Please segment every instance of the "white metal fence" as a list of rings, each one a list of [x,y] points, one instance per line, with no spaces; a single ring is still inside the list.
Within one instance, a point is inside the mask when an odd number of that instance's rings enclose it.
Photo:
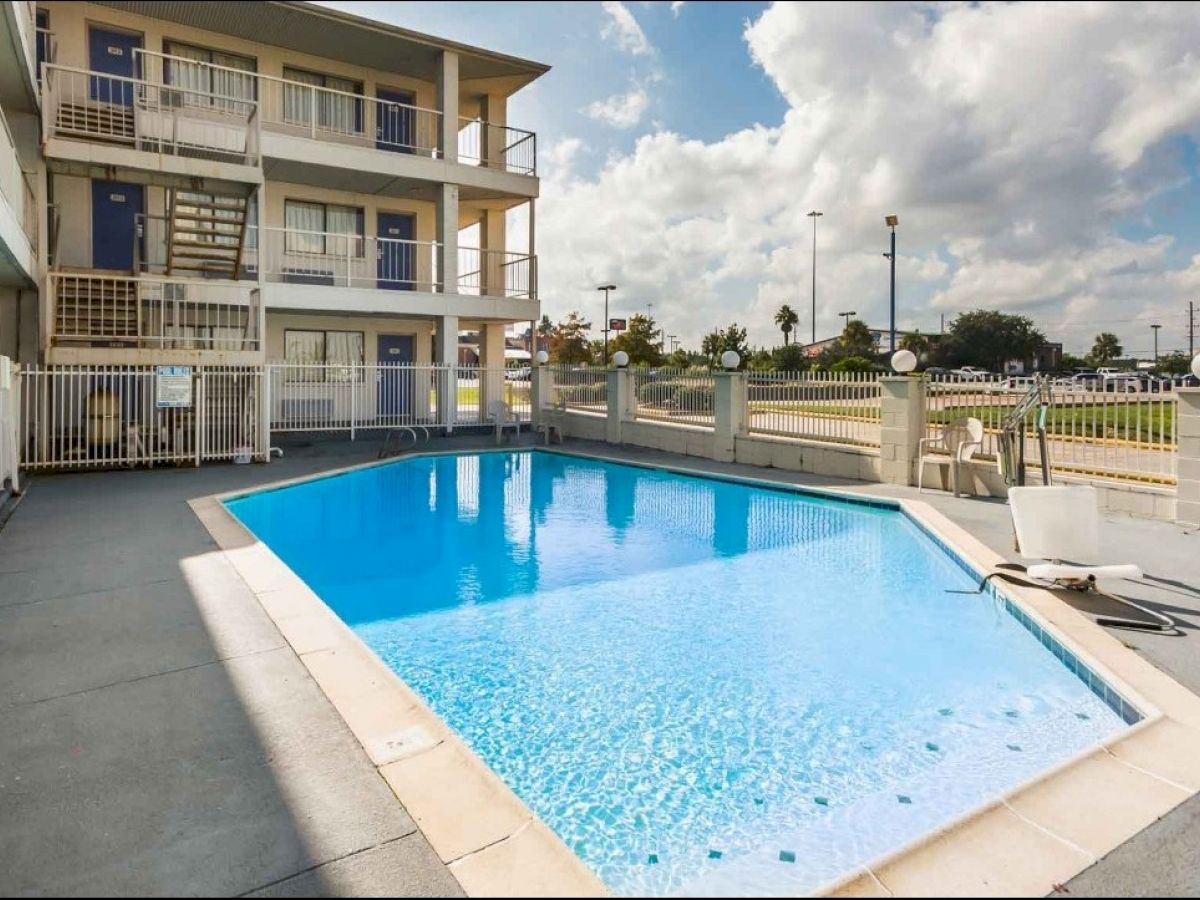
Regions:
[[[24,468],[32,470],[55,468],[101,468],[172,463],[200,465],[203,461],[266,455],[267,445],[259,415],[263,376],[261,367],[214,366],[190,369],[191,395],[187,405],[162,405],[157,389],[159,374],[155,366],[55,366],[22,368],[19,374],[20,443]]]
[[[747,427],[751,433],[773,435],[871,447],[880,446],[880,390],[878,373],[794,372],[749,372],[747,376]]]
[[[1050,385],[1051,402],[1046,417],[1047,446],[1053,471],[1091,477],[1173,483],[1177,473],[1177,398],[1171,385],[1151,382],[1151,390],[1113,382],[1091,384],[1061,381]],[[943,377],[926,385],[926,436],[937,438],[945,425],[958,418],[977,418],[984,424],[984,438],[979,457],[995,458],[1003,420],[1028,389],[1028,384],[1004,378],[967,380]],[[1026,451],[1032,461],[1039,461],[1033,418],[1028,419]]]
[[[3,495],[3,484],[8,483],[14,491],[19,489],[20,443],[18,438],[20,417],[18,384],[16,380],[16,369],[11,359],[0,355],[0,495]]]
[[[554,366],[549,369],[552,385],[547,401],[550,406],[590,413],[607,414],[607,371],[602,368],[595,368],[564,366]]]
[[[635,407],[635,417],[641,419],[661,420],[705,427],[713,427],[715,384],[712,374],[670,369],[648,370],[632,370],[632,385]]]

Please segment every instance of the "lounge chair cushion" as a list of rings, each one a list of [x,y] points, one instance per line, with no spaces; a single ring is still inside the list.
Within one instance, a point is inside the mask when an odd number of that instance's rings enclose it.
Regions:
[[[1044,563],[1029,566],[1027,572],[1031,577],[1047,581],[1064,580],[1086,580],[1090,575],[1097,579],[1138,579],[1142,577],[1142,570],[1137,565],[1131,564],[1100,565],[1094,566],[1076,565],[1061,563]]]

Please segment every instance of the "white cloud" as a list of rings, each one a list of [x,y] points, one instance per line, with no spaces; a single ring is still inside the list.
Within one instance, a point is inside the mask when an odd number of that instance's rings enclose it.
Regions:
[[[636,19],[626,6],[618,0],[604,0],[602,7],[609,19],[602,30],[602,37],[614,40],[621,49],[635,56],[646,56],[653,55],[654,49]]]
[[[684,0],[672,0],[670,7],[670,11],[675,18],[678,18],[685,4]]]
[[[635,88],[626,93],[613,95],[604,100],[592,102],[585,111],[588,116],[620,129],[628,129],[639,123],[649,104],[648,94],[641,88]]]
[[[901,324],[936,325],[940,315],[988,305],[1032,315],[1070,345],[1089,345],[1097,322],[1130,319],[1127,337],[1119,324],[1105,324],[1135,348],[1146,316],[1169,313],[1200,287],[1200,260],[1178,270],[1170,237],[1122,238],[1117,226],[1144,218],[1147,199],[1181,184],[1187,177],[1173,136],[1200,137],[1200,19],[1188,4],[1029,4],[943,5],[932,19],[926,5],[776,4],[747,26],[745,37],[751,56],[789,102],[783,119],[705,142],[662,131],[640,137],[631,153],[613,155],[594,177],[582,178],[565,166],[546,174],[539,209],[541,294],[552,317],[576,307],[595,318],[595,279],[610,277],[622,285],[619,297],[635,306],[653,300],[656,315],[692,345],[712,326],[737,320],[750,326],[752,341],[775,342],[772,310],[786,300],[802,311],[801,335],[810,332],[811,208],[824,210],[818,233],[818,336],[834,331],[841,309],[855,309],[874,323],[887,322],[886,213],[899,213],[898,282]],[[587,112],[607,121],[641,121],[634,90],[592,105]]]

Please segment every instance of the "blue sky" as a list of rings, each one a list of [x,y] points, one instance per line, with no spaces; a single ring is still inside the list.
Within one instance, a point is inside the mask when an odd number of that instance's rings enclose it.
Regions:
[[[886,325],[885,212],[900,213],[899,325],[934,330],[941,317],[979,307],[1029,314],[1051,336],[1082,352],[1099,329],[1116,331],[1128,350],[1149,354],[1151,322],[1161,322],[1163,350],[1185,347],[1185,300],[1200,297],[1199,153],[1200,95],[1190,87],[1200,78],[1200,18],[1178,7],[1053,5],[672,3],[384,3],[336,2],[332,7],[551,64],[553,71],[510,100],[509,124],[538,131],[542,181],[538,213],[543,309],[555,319],[575,308],[597,321],[596,279],[619,281],[622,312],[652,307],[668,330],[694,344],[705,331],[734,320],[748,326],[754,343],[778,342],[770,317],[782,301],[804,310],[800,332],[811,329],[809,208],[822,208],[816,328],[819,337],[838,329],[837,311],[856,308],[874,326]]]

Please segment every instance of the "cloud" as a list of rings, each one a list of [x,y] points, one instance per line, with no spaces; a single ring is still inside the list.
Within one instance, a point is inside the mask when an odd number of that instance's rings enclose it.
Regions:
[[[804,216],[813,207],[826,213],[817,226],[817,334],[836,331],[838,310],[855,309],[875,325],[887,322],[886,214],[897,212],[899,324],[935,327],[941,315],[987,306],[1031,315],[1071,347],[1089,346],[1098,322],[1128,321],[1106,326],[1135,348],[1146,316],[1170,313],[1200,287],[1200,262],[1186,261],[1169,235],[1123,236],[1130,222],[1143,235],[1148,200],[1189,182],[1182,144],[1200,139],[1200,21],[1188,4],[1028,4],[877,5],[775,4],[745,27],[748,55],[785,97],[789,107],[781,120],[743,129],[707,143],[657,129],[585,179],[567,168],[546,174],[538,209],[541,293],[552,317],[576,307],[595,319],[595,279],[614,279],[631,305],[653,301],[656,315],[693,347],[709,328],[735,320],[749,326],[752,342],[774,342],[773,309],[786,301],[802,312],[799,334],[810,334],[812,221]],[[642,116],[628,93],[593,104],[588,113],[609,120]]]
[[[670,11],[675,18],[678,18],[685,4],[684,0],[672,0],[670,7]]]
[[[601,6],[610,19],[601,31],[603,38],[615,40],[619,48],[635,56],[649,56],[654,54],[654,49],[636,19],[626,6],[617,0],[605,0]]]
[[[627,129],[639,124],[649,104],[648,94],[642,88],[635,88],[626,93],[613,95],[604,100],[592,102],[585,111],[588,116],[620,129]]]

